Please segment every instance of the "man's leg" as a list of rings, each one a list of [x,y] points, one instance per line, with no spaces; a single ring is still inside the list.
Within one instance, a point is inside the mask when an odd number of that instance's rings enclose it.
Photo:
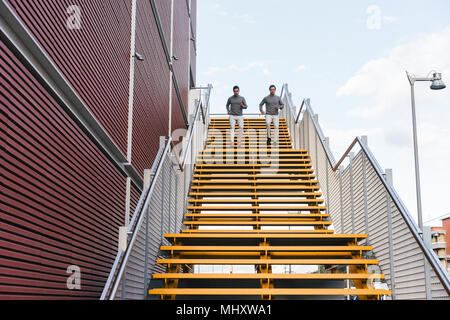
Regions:
[[[267,136],[267,143],[269,144],[271,140],[271,124],[272,120],[271,115],[266,114],[265,118],[266,122]]]
[[[244,121],[243,116],[238,116],[239,133],[238,140],[238,145],[240,145],[242,141],[242,139],[244,128]]]
[[[230,115],[230,144],[233,145],[234,145],[235,126],[235,117],[232,115]]]
[[[274,115],[273,117],[272,115],[273,123],[274,123],[275,135],[274,140],[275,144],[278,144],[279,142],[279,115]]]

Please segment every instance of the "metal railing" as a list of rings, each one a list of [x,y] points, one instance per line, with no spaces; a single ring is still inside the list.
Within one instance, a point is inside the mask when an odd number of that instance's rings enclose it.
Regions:
[[[199,150],[204,149],[209,118],[209,102],[212,86],[208,85],[200,99],[196,101],[194,112],[190,115],[189,128],[183,135],[177,129],[170,138],[161,137],[159,151],[150,170],[145,170],[144,179],[144,189],[141,195],[127,230],[126,248],[119,249],[101,296],[100,300],[129,299],[146,299],[147,295],[149,282],[153,273],[164,272],[163,268],[156,264],[156,259],[161,255],[160,246],[168,243],[164,237],[164,233],[177,233],[182,229],[188,191],[192,177],[195,158]],[[176,136],[184,136],[182,142],[175,144]]]
[[[450,283],[449,277],[431,248],[426,245],[416,224],[392,185],[391,170],[383,171],[367,145],[367,137],[356,137],[339,160],[335,160],[329,146],[329,139],[325,137],[319,124],[317,115],[312,110],[309,99],[304,99],[297,113],[287,83],[282,88],[282,99],[286,105],[281,114],[286,119],[294,147],[308,150],[336,232],[347,233],[367,233],[366,244],[373,246],[373,253],[379,261],[379,265],[392,292],[392,299],[449,299]],[[345,168],[342,164],[347,157],[349,161]]]

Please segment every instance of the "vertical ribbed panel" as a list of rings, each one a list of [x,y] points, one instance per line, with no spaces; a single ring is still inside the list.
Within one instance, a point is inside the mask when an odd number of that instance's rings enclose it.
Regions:
[[[0,299],[23,298],[49,299],[76,298],[98,299],[117,253],[118,228],[124,224],[126,178],[120,172],[64,110],[2,43],[1,60],[1,163],[2,175],[0,249]],[[83,0],[71,1],[7,0],[6,2],[51,61],[120,150],[126,155],[127,144],[131,0]],[[137,1],[136,51],[144,57],[144,61],[136,61],[134,99],[132,164],[142,176],[144,170],[151,167],[159,146],[159,136],[168,134],[169,69],[150,1]],[[81,267],[81,290],[68,290],[66,284],[68,266],[73,264]],[[188,31],[186,1],[174,1],[178,29]],[[66,8],[76,4],[81,10],[81,29],[69,30],[66,25],[69,15]],[[174,93],[173,129],[185,127],[177,97]],[[161,7],[161,24],[167,29],[166,37],[170,36],[170,10],[167,16],[167,1],[156,1]],[[173,44],[178,48],[177,56],[187,69],[188,41]],[[141,192],[132,185],[131,192],[131,211],[133,214]],[[185,95],[188,84],[183,72],[178,85]]]
[[[95,145],[2,43],[1,48],[1,139],[2,143],[1,158],[2,177],[0,243],[0,299],[26,298],[30,299],[95,298],[99,297],[117,251],[117,229],[123,223],[125,207],[125,179]],[[81,268],[81,290],[69,290],[65,284],[69,275],[65,272],[70,264]]]
[[[189,62],[187,58],[189,55],[189,40],[190,42],[189,25],[188,8],[185,0],[177,1],[177,5],[174,9],[174,26],[173,36],[174,38],[173,55],[180,59],[173,62],[175,73],[185,109],[188,113],[188,102],[189,80],[188,66]]]
[[[193,29],[193,33],[196,37],[197,33],[197,0],[191,0],[191,17]],[[191,43],[190,68],[193,75],[194,82],[196,82],[196,52],[193,40]],[[196,44],[197,46],[197,42],[195,42]]]
[[[158,272],[155,268],[160,246],[162,244],[169,245],[166,239],[162,238],[161,233],[179,232],[181,226],[181,222],[184,212],[183,173],[176,169],[177,168],[170,159],[169,154],[161,165],[161,172],[156,178],[154,188],[150,200],[150,205],[144,212],[143,220],[136,233],[136,239],[125,270],[124,276],[119,285],[116,299],[143,299],[146,295],[146,285],[144,282],[144,274],[147,273],[147,279],[150,280],[153,273]],[[147,269],[145,269],[145,262],[146,242],[147,244]]]
[[[91,0],[67,1],[7,0],[9,4],[39,44],[47,54],[84,102],[122,151],[126,154],[129,67],[130,23],[131,1],[109,1]],[[81,29],[70,30],[66,26],[66,22],[69,16],[66,12],[67,8],[74,4],[81,8]]]
[[[391,273],[391,254],[393,260],[395,276],[395,291],[397,299],[426,299],[424,264],[424,255],[403,217],[392,199],[390,199],[392,228],[392,253],[389,244],[387,197],[387,191],[371,163],[365,157],[368,222],[368,239],[382,271],[390,288],[392,288]],[[301,135],[300,139],[304,148],[308,149],[311,156],[311,162],[315,165],[317,160],[319,164],[318,177],[325,199],[327,198],[327,186],[325,169],[322,163],[326,163],[328,174],[328,185],[329,211],[336,233],[352,233],[352,211],[350,169],[348,164],[342,172],[342,206],[339,170],[333,171],[329,163],[325,152],[319,140],[316,149],[315,142],[316,132],[312,120],[306,111],[299,128]],[[361,149],[352,160],[354,227],[354,233],[366,233],[366,223],[364,198],[363,159],[364,155]],[[449,299],[448,295],[433,269],[430,267],[431,285],[431,291],[433,299]]]

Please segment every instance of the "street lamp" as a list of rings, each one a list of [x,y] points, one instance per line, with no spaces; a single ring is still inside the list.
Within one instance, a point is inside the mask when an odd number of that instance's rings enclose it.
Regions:
[[[415,108],[414,85],[415,81],[431,81],[430,89],[434,90],[438,90],[443,89],[446,87],[444,83],[441,78],[441,73],[434,72],[432,77],[417,77],[410,74],[406,71],[407,76],[410,83],[411,89],[412,116],[413,126],[414,155],[415,157],[415,170],[416,186],[417,208],[418,215],[419,231],[422,236],[423,232],[422,208],[421,199],[420,180],[418,155],[417,138],[416,119]]]

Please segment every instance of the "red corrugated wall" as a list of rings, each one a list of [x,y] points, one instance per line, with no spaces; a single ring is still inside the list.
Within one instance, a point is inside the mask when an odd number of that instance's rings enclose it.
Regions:
[[[196,37],[197,33],[197,0],[191,0],[191,15],[193,30],[194,37],[197,41]],[[196,76],[196,54],[195,47],[193,42],[191,42],[190,66],[193,76],[195,82]]]
[[[0,299],[28,298],[39,299],[65,298],[88,299],[99,298],[117,251],[118,227],[124,224],[126,178],[98,148],[24,66],[3,42],[1,48],[1,137],[0,252]],[[125,155],[127,139],[129,51],[131,0],[87,0],[71,1],[7,0],[9,5],[99,122]],[[137,62],[134,103],[132,164],[140,174],[151,166],[159,145],[159,137],[168,135],[169,70],[151,7],[150,1],[138,1],[136,49],[146,60]],[[188,86],[188,16],[185,0],[175,0],[174,15],[174,53],[180,60],[175,63],[175,74],[186,109]],[[166,38],[166,45],[170,45],[170,1],[156,0]],[[81,8],[82,27],[79,31],[66,29],[67,7],[74,4]],[[69,290],[65,284],[69,275],[65,272],[70,264],[81,267],[81,290]],[[185,127],[180,106],[174,91],[173,118],[172,129]],[[138,189],[132,187],[132,210],[140,197]]]

